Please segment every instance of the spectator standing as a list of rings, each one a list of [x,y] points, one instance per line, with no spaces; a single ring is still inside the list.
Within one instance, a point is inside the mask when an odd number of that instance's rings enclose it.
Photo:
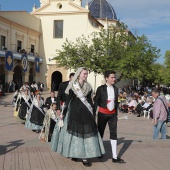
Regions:
[[[166,139],[166,127],[167,113],[166,109],[168,109],[168,105],[165,97],[163,96],[159,96],[159,92],[158,89],[154,89],[153,91],[152,89],[152,95],[155,99],[155,101],[153,105],[153,112],[154,126],[153,135],[153,139],[158,139],[159,133],[160,131],[161,135],[161,139]]]
[[[54,103],[54,101],[57,102],[57,98],[55,97],[55,93],[56,92],[52,91],[51,90],[50,97],[47,98],[45,104],[46,108],[49,109],[50,109],[52,103]]]

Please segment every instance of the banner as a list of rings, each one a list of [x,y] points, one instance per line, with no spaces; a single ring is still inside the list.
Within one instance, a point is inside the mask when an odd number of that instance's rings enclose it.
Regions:
[[[7,51],[5,55],[5,66],[8,71],[11,71],[13,68],[13,55],[11,51]]]
[[[34,62],[35,66],[35,70],[36,72],[40,72],[40,61],[39,57],[36,57],[35,60],[35,64]]]
[[[26,72],[27,71],[28,63],[27,55],[25,54],[23,54],[21,58],[23,70],[23,72]]]

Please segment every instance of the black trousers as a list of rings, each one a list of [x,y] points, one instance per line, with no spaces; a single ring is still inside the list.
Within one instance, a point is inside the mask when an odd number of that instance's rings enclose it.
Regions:
[[[110,139],[115,140],[117,140],[117,115],[115,114],[106,114],[99,112],[98,113],[98,129],[102,139],[103,137],[106,125],[108,122],[110,133]]]

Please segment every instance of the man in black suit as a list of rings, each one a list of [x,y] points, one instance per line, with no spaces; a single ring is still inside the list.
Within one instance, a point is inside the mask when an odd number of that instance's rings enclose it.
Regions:
[[[110,70],[109,70],[105,72],[104,77],[106,81],[106,84],[102,85],[101,86],[97,88],[96,94],[94,98],[94,115],[96,112],[99,105],[98,114],[98,129],[101,136],[101,138],[103,138],[106,125],[108,123],[110,131],[110,139],[112,151],[112,161],[115,163],[125,163],[124,160],[118,157],[117,156],[117,123],[118,117],[117,119],[118,97],[118,90],[114,85],[116,82],[116,76],[114,71]]]
[[[50,109],[50,108],[52,104],[52,103],[57,102],[57,98],[55,96],[55,92],[53,91],[52,90],[50,95],[52,95],[46,99],[45,106],[48,108],[46,109]]]
[[[66,100],[66,96],[65,91],[69,83],[72,79],[73,78],[75,73],[70,73],[69,77],[69,81],[63,82],[60,84],[57,97],[57,112],[58,116],[60,113],[61,107]]]

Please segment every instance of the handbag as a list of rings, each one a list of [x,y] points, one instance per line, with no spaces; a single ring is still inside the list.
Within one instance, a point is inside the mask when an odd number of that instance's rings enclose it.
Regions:
[[[167,114],[167,118],[165,122],[170,122],[170,113],[166,106],[165,105],[164,101],[163,100],[163,99],[158,97],[158,100],[159,98],[162,102],[166,110]]]

